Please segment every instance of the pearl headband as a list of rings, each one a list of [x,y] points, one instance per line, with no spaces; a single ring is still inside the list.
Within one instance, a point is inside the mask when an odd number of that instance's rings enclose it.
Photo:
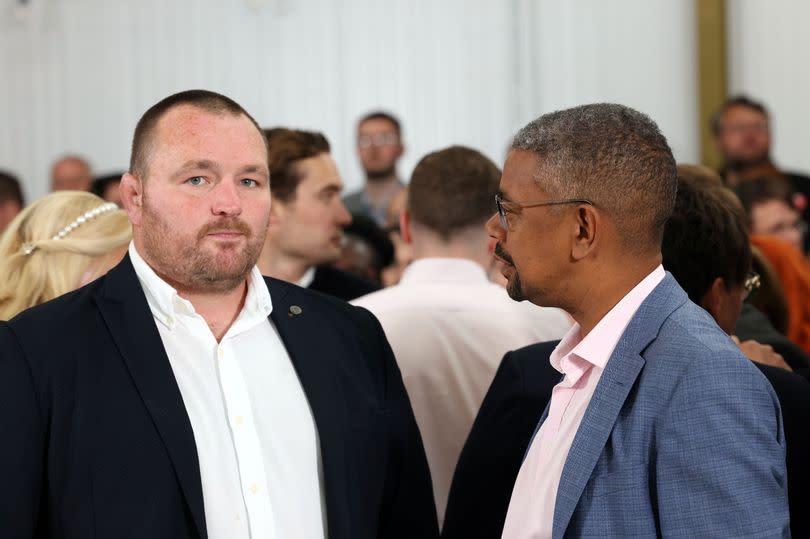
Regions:
[[[86,222],[112,210],[118,209],[116,203],[108,202],[86,212],[57,232],[50,240],[56,241],[62,239],[74,230]],[[31,254],[36,250],[37,246],[30,243],[24,243],[22,247],[23,252],[26,256]]]

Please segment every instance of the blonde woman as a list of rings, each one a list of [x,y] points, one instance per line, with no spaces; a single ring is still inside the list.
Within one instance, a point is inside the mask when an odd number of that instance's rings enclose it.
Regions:
[[[75,191],[63,191],[50,194],[28,206],[11,223],[0,238],[0,320],[8,320],[21,311],[54,298],[84,285],[105,273],[123,257],[132,235],[127,214],[116,206],[90,193]]]

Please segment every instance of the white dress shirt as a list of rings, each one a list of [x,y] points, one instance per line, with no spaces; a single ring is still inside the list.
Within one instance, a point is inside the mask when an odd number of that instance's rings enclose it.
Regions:
[[[505,352],[534,343],[561,338],[571,325],[568,316],[558,309],[542,308],[529,303],[513,301],[503,288],[489,281],[484,269],[476,262],[459,258],[427,258],[414,261],[406,268],[398,285],[356,299],[352,303],[369,309],[379,320],[395,354],[423,441],[431,474],[439,520],[442,524],[452,476],[461,450],[485,395]]]
[[[316,426],[305,394],[286,350],[269,316],[272,304],[268,289],[257,268],[250,273],[244,307],[219,343],[194,307],[153,271],[138,253],[133,242],[129,249],[131,260],[144,291],[176,379],[193,430],[198,455],[207,530],[209,539],[288,538],[315,539],[325,538],[326,522],[320,452]]]

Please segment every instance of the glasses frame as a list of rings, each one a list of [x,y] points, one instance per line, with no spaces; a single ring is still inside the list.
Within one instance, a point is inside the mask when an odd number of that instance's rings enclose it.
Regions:
[[[750,271],[747,276],[743,284],[744,292],[743,302],[746,302],[751,299],[756,292],[761,286],[762,282],[761,277],[758,273],[754,271]]]
[[[504,201],[500,194],[495,194],[495,202],[501,228],[508,231],[507,213],[511,211],[504,208],[504,204],[513,205],[518,209],[524,209],[536,207],[551,206],[569,204],[585,204],[594,206],[593,202],[587,199],[581,198],[526,202]]]

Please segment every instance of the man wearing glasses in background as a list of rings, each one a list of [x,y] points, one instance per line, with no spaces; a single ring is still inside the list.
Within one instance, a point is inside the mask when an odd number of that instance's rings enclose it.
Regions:
[[[567,311],[577,322],[552,352],[549,362],[566,377],[555,387],[519,471],[506,515],[503,538],[583,536],[781,536],[789,534],[784,440],[779,403],[770,385],[705,311],[695,305],[662,266],[661,244],[665,224],[673,210],[677,188],[677,174],[671,150],[654,122],[641,113],[620,105],[596,104],[550,113],[527,125],[515,137],[500,180],[499,212],[486,225],[491,236],[497,240],[496,254],[502,259],[511,297]]]
[[[396,166],[404,151],[401,126],[399,121],[389,113],[378,111],[367,114],[358,122],[357,135],[357,150],[366,178],[364,187],[360,190],[350,194],[344,198],[343,203],[352,215],[365,215],[371,217],[382,228],[386,223],[386,211],[392,199],[404,186],[397,174]]]

